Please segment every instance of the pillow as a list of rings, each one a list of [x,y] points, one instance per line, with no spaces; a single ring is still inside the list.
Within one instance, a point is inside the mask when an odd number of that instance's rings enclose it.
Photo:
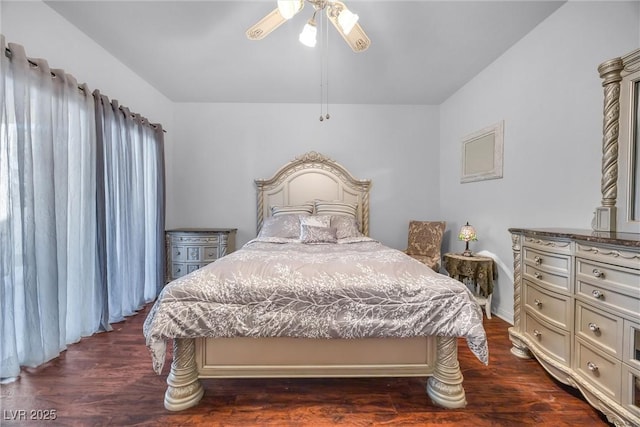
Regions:
[[[311,244],[324,243],[337,243],[336,229],[331,227],[322,227],[303,224],[301,226],[301,233],[300,238],[303,243]]]
[[[271,210],[272,216],[287,215],[287,214],[306,215],[311,215],[314,209],[314,205],[312,202],[308,202],[300,205],[289,205],[275,206],[271,206]]]
[[[327,228],[330,227],[331,220],[331,216],[327,215],[320,215],[304,216],[300,215],[299,220],[301,225],[306,225],[319,227],[323,227]]]
[[[357,219],[357,204],[348,202],[338,201],[330,201],[316,200],[315,203],[316,214],[321,215],[336,215],[349,216]]]
[[[281,214],[278,216],[274,216],[266,218],[263,223],[262,227],[258,236],[260,238],[289,238],[298,239],[300,234],[300,224],[299,215],[295,214]]]
[[[331,217],[330,224],[332,228],[336,228],[337,232],[337,238],[340,239],[356,237],[360,237],[363,236],[359,229],[358,223],[356,219],[348,216],[335,215]]]

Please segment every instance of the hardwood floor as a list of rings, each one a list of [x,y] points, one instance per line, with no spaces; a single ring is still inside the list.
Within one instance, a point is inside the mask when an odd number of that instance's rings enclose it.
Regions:
[[[459,354],[468,404],[465,409],[451,410],[435,407],[425,394],[426,378],[203,380],[206,395],[197,407],[176,413],[164,410],[163,399],[168,361],[163,376],[154,375],[142,332],[142,325],[149,307],[115,326],[112,332],[95,335],[69,347],[60,357],[36,369],[25,369],[18,381],[1,386],[0,425],[111,426],[150,425],[291,426],[450,425],[477,426],[607,426],[606,418],[590,407],[576,391],[555,381],[533,360],[521,360],[511,354],[506,322],[498,318],[484,319],[489,338],[490,365],[482,365],[461,340]],[[55,421],[31,420],[51,413],[55,412]]]

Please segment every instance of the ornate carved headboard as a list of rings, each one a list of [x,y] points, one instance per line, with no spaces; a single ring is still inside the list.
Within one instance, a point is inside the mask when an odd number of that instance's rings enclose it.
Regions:
[[[271,206],[278,205],[293,205],[300,204],[317,199],[324,200],[337,200],[358,203],[358,217],[362,234],[369,236],[369,195],[371,180],[358,180],[341,165],[329,158],[319,153],[312,151],[294,159],[280,168],[270,179],[255,179],[257,190],[257,233],[261,230],[264,219],[271,215]]]

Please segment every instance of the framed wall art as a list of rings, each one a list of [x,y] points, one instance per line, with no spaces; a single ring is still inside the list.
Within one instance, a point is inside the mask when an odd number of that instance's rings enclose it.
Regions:
[[[463,138],[461,147],[462,157],[461,183],[465,183],[477,181],[502,178],[503,176],[503,154],[504,120],[498,123],[473,133]]]

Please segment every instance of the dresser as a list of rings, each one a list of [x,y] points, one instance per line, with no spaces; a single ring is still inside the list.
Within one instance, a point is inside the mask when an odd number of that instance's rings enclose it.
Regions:
[[[610,422],[618,426],[640,426],[640,234],[564,229],[526,229],[510,228],[514,258],[514,326],[508,330],[513,346],[510,352],[521,358],[535,357],[544,368],[560,382],[579,389],[589,403],[604,413]]]
[[[237,229],[229,228],[179,228],[166,231],[167,266],[166,275],[166,283],[190,273],[214,261],[235,250],[235,238]]]

